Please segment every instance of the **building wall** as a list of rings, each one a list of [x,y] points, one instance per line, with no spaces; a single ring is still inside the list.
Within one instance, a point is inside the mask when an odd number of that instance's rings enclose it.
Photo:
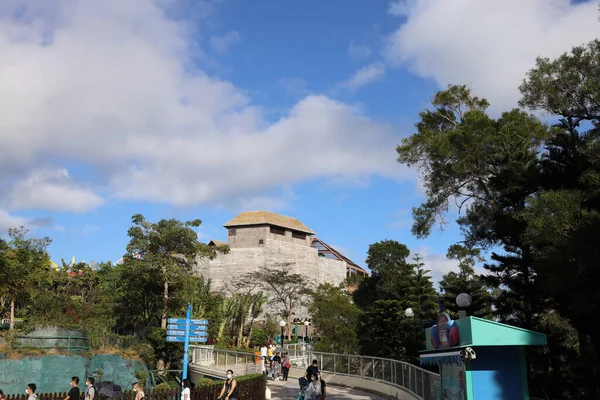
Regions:
[[[231,241],[231,248],[229,254],[219,255],[214,260],[196,259],[196,273],[211,280],[211,290],[216,291],[224,291],[228,282],[232,282],[244,274],[275,267],[282,264],[287,264],[292,273],[304,276],[310,288],[316,288],[319,284],[327,282],[337,285],[346,279],[346,262],[319,257],[316,249],[310,246],[310,239],[304,240],[291,237],[291,233],[285,236],[268,233],[259,229],[245,228],[254,230],[245,232],[244,239],[236,242],[235,247]],[[299,317],[306,317],[306,309],[299,309],[296,314]],[[267,307],[266,311],[272,313],[278,313],[277,307]],[[265,233],[263,245],[258,245],[258,240],[263,233]],[[242,237],[238,234],[243,229],[237,228],[236,237]],[[249,238],[254,235],[253,247]]]

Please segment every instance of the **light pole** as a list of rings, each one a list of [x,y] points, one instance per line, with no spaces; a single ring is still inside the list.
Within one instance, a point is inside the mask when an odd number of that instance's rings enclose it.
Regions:
[[[457,295],[456,299],[456,303],[459,308],[459,319],[461,318],[465,318],[467,315],[466,309],[472,305],[472,299],[470,295],[466,293],[461,293]]]
[[[281,337],[280,335],[281,341],[281,346],[283,350],[284,340],[284,328],[286,324],[286,322],[282,319],[279,323],[279,324],[281,328]]]
[[[405,309],[405,315],[407,318],[411,318],[414,317],[414,311],[410,307]]]
[[[307,320],[304,321],[305,329],[304,342],[307,343],[308,343],[308,331],[309,321]]]

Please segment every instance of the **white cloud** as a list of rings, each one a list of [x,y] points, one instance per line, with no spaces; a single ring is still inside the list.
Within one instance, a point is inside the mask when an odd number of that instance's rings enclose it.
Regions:
[[[87,188],[80,187],[70,178],[67,169],[44,169],[33,171],[28,178],[13,185],[10,191],[10,204],[12,209],[40,209],[61,211],[86,212],[99,206],[103,203],[103,199]]]
[[[222,36],[212,35],[209,39],[209,44],[212,49],[216,52],[220,54],[226,53],[231,47],[241,42],[241,38],[239,32],[235,31],[231,31],[226,34]]]
[[[17,216],[9,214],[7,211],[0,209],[0,237],[5,237],[9,228],[17,228],[23,226],[27,224],[27,219]]]
[[[360,60],[361,59],[365,59],[370,57],[372,52],[370,47],[364,44],[356,44],[352,41],[351,41],[348,48],[348,54],[351,58]]]
[[[66,177],[61,181],[85,200],[80,204],[67,204],[75,211],[83,211],[99,200],[81,187],[92,185],[105,189],[110,196],[130,200],[164,202],[179,205],[206,203],[220,204],[232,199],[264,196],[275,188],[317,178],[343,178],[359,180],[374,174],[401,179],[413,179],[412,175],[395,162],[396,134],[393,127],[368,119],[359,109],[323,96],[309,96],[301,100],[278,121],[269,121],[241,90],[229,83],[210,76],[191,63],[202,50],[196,48],[197,32],[189,33],[190,24],[170,19],[152,0],[57,2],[49,6],[45,0],[33,0],[14,18],[21,3],[15,0],[0,3],[0,106],[4,112],[0,124],[0,167],[3,171],[0,192],[5,192],[17,182],[12,198],[27,200],[16,205],[68,209],[50,197],[21,196],[20,190],[29,183],[40,165],[57,172],[78,164],[91,174],[77,176],[81,186],[72,186]],[[30,185],[29,190],[59,190],[55,187]]]
[[[351,91],[354,91],[364,86],[374,82],[378,80],[385,75],[386,70],[385,66],[381,63],[374,63],[364,67],[360,69],[349,79],[341,84],[342,87],[346,88]]]
[[[425,0],[392,3],[390,12],[405,16],[406,20],[389,39],[389,45],[385,51],[386,58],[393,63],[406,66],[418,76],[435,80],[442,89],[449,84],[468,84],[477,95],[489,99],[495,112],[513,107],[519,98],[518,86],[524,78],[526,72],[534,66],[536,56],[555,57],[575,47],[598,37],[599,30],[597,2],[572,3],[568,0],[453,0]]]

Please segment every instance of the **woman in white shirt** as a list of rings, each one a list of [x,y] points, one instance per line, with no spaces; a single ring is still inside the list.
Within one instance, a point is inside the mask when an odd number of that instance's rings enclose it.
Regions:
[[[311,383],[310,383],[306,392],[306,398],[310,399],[311,400],[321,400],[322,398],[322,390],[321,383],[320,381],[316,375],[312,375],[311,379]]]
[[[188,379],[184,379],[182,383],[183,387],[181,395],[181,400],[190,400],[190,396],[191,392],[190,387],[190,383]]]
[[[136,391],[136,395],[134,400],[143,400],[145,397],[143,390],[138,382],[132,384],[132,388],[135,393]]]

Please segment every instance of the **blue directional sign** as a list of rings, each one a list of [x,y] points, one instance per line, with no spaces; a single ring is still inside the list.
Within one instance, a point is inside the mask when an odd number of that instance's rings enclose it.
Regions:
[[[187,331],[183,330],[184,331],[179,330],[168,330],[167,333],[168,336],[185,336]],[[194,331],[190,330],[189,334],[191,335],[189,336],[196,336],[205,337],[208,335],[206,331]]]
[[[170,342],[175,342],[184,343],[187,341],[186,340],[185,336],[167,336],[167,341]],[[189,338],[189,342],[195,342],[204,343],[207,341],[207,337],[191,336]]]
[[[169,318],[168,320],[167,342],[175,342],[184,343],[184,351],[183,364],[182,379],[186,379],[188,371],[189,343],[203,343],[207,342],[207,329],[208,321],[204,319],[191,319],[191,304],[187,306],[186,319],[176,318]]]
[[[177,324],[184,325],[188,322],[187,321],[186,319],[178,318],[170,318],[167,320],[169,324]],[[204,319],[190,319],[189,321],[191,325],[208,325],[208,320]]]
[[[186,329],[186,325],[184,324],[180,325],[174,324],[168,324],[167,329],[170,330],[176,330],[185,331]],[[190,325],[190,330],[193,331],[206,331],[208,326],[204,325],[192,325],[194,324]]]

